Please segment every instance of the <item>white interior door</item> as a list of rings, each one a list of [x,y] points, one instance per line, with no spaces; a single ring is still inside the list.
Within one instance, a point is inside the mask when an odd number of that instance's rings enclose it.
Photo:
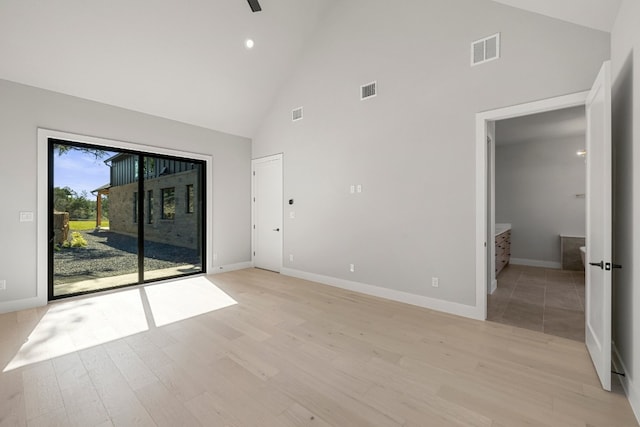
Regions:
[[[587,132],[586,156],[587,160],[586,219],[586,237],[587,259],[589,263],[586,268],[585,338],[587,347],[604,390],[611,390],[611,340],[612,254],[612,194],[611,119],[611,89],[610,64],[607,60],[603,65],[586,102]]]
[[[253,171],[253,193],[252,197],[253,209],[253,262],[256,267],[279,272],[282,265],[282,239],[283,189],[282,155],[276,155],[252,161]]]

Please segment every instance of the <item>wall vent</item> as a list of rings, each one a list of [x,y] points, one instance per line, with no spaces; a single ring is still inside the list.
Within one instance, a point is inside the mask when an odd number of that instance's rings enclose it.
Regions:
[[[377,82],[375,81],[368,84],[364,85],[360,87],[360,94],[361,98],[359,99],[363,100],[371,98],[377,96]]]
[[[471,44],[471,65],[473,66],[488,62],[500,58],[500,33],[498,33],[476,41]]]
[[[299,107],[292,110],[292,120],[293,122],[304,119],[303,118],[303,107]]]

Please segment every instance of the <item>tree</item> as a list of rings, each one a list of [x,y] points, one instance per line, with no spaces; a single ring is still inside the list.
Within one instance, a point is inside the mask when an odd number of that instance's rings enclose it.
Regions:
[[[61,212],[68,212],[71,219],[88,219],[95,218],[96,214],[96,201],[84,190],[79,196],[77,192],[67,187],[54,187],[54,210]]]
[[[54,151],[57,151],[58,155],[61,156],[71,151],[76,151],[84,153],[93,155],[97,159],[101,159],[107,156],[108,152],[100,149],[80,146],[68,145],[58,144],[54,144]]]
[[[54,187],[54,210],[60,212],[68,212],[70,204],[77,195],[75,191],[68,187]]]

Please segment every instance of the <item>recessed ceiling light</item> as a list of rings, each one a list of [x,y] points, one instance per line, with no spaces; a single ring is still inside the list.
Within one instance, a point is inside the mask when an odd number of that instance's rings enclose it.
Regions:
[[[248,49],[252,49],[254,46],[254,41],[251,39],[246,39],[245,42],[245,47]]]

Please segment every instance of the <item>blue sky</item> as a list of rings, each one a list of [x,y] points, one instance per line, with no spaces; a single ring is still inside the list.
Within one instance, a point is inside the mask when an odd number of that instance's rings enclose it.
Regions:
[[[57,152],[54,153],[54,187],[68,187],[74,190],[80,195],[85,189],[91,198],[91,191],[105,184],[109,183],[110,177],[110,169],[104,162],[104,160],[116,153],[110,153],[101,159],[97,159],[91,154],[85,153],[75,150],[71,150],[59,156]]]

